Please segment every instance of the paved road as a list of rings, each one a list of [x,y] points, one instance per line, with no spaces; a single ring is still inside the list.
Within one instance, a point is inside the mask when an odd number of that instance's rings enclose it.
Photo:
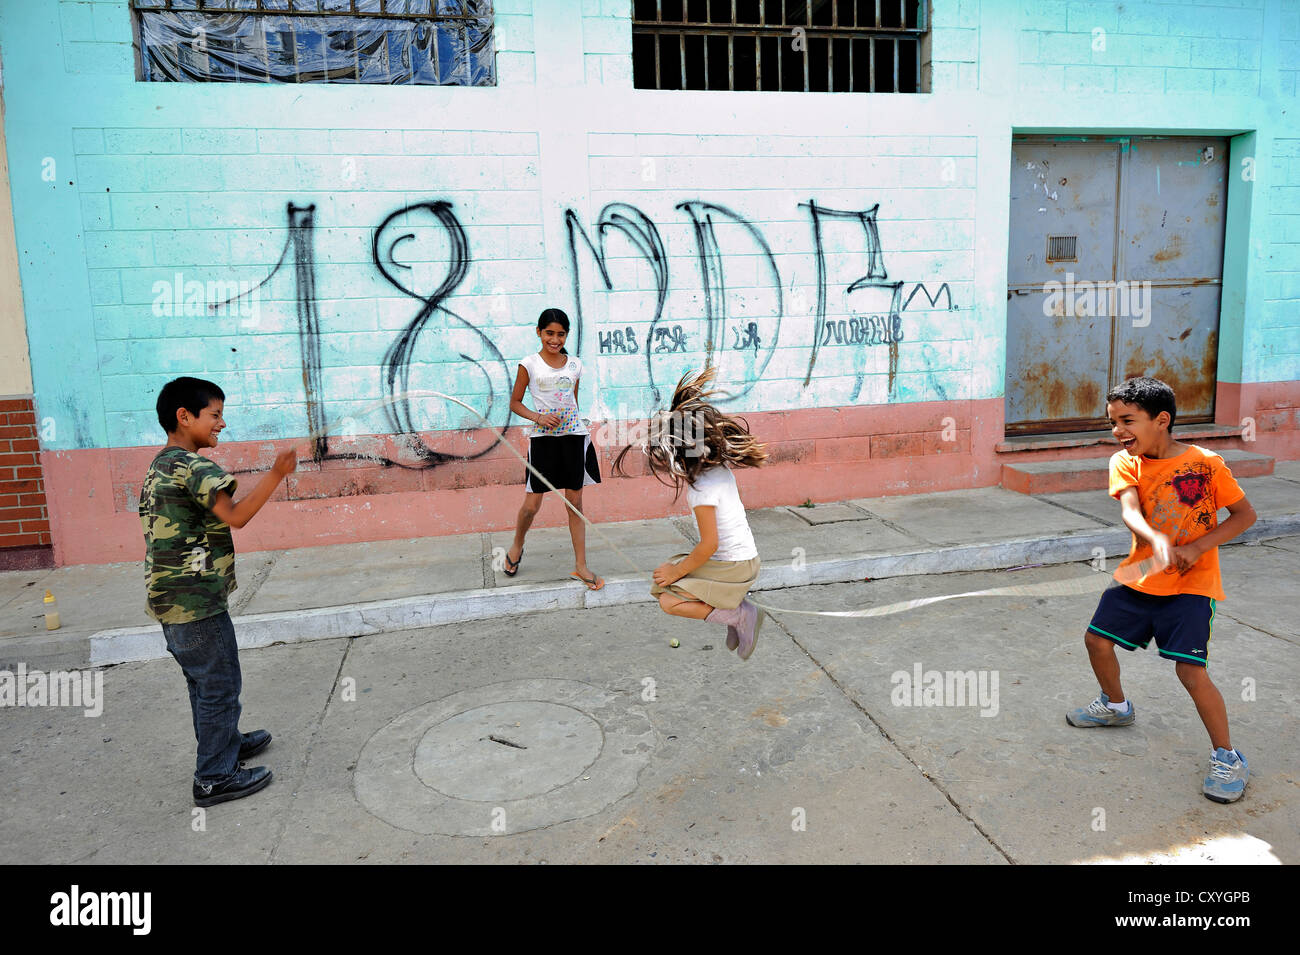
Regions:
[[[884,862],[1021,863],[1120,859],[1300,861],[1300,744],[1294,730],[1300,611],[1295,572],[1300,538],[1224,550],[1226,589],[1211,647],[1212,672],[1227,700],[1235,739],[1254,769],[1246,798],[1228,807],[1200,796],[1209,743],[1171,665],[1150,653],[1121,656],[1139,723],[1128,729],[1084,731],[1067,727],[1062,714],[1096,695],[1081,637],[1095,596],[964,599],[875,620],[787,616],[766,625],[755,658],[744,664],[724,649],[721,630],[665,617],[650,604],[566,611],[244,651],[246,728],[269,727],[277,738],[261,759],[277,773],[269,790],[196,816],[188,795],[193,743],[183,680],[170,659],[121,665],[104,670],[104,713],[93,719],[70,707],[0,709],[0,840],[12,862]],[[767,592],[771,605],[836,609],[1088,574],[1084,564],[1015,571],[935,575]],[[974,672],[974,700],[949,695],[934,706],[908,685],[919,668],[923,690],[931,671]]]

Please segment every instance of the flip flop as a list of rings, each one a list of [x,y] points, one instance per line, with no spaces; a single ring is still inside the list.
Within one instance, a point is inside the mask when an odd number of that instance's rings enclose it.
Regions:
[[[585,584],[589,590],[596,591],[602,589],[605,584],[604,580],[594,573],[590,579],[582,577],[579,573],[575,572],[569,575],[571,578],[579,580]]]
[[[522,548],[520,554],[516,560],[512,561],[508,558],[508,552],[504,559],[504,567],[503,572],[508,577],[515,577],[519,571],[519,567],[523,554]],[[509,569],[513,563],[514,571]]]

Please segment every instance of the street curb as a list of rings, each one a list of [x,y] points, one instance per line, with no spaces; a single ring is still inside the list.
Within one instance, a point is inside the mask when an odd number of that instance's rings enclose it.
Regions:
[[[520,613],[616,606],[651,601],[646,580],[611,577],[601,591],[588,591],[577,584],[535,584],[409,597],[359,604],[233,617],[239,647],[250,648],[314,640],[357,637],[384,632],[466,622]],[[763,567],[755,591],[903,576],[1003,569],[1032,564],[1062,564],[1093,560],[1100,550],[1108,557],[1127,553],[1130,541],[1128,530],[1106,529],[968,545],[926,548],[904,553],[869,554]],[[162,658],[168,655],[161,630],[155,626],[104,630],[90,634],[81,664],[70,661],[68,641],[46,647],[33,640],[32,653],[38,664],[54,651],[66,667],[95,667]],[[1232,544],[1300,534],[1300,513],[1261,519]]]

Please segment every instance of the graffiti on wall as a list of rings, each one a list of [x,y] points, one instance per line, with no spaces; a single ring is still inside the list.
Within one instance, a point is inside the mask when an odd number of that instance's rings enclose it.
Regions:
[[[254,292],[291,264],[307,419],[315,460],[364,458],[390,467],[425,468],[486,455],[504,435],[510,416],[511,367],[491,338],[470,319],[447,308],[446,301],[462,285],[472,262],[470,242],[450,202],[430,200],[394,209],[373,229],[370,257],[380,277],[414,302],[414,314],[384,351],[381,378],[387,427],[410,457],[332,447],[321,359],[322,330],[317,299],[314,206],[287,205],[287,237],[279,259]],[[696,275],[682,285],[700,293],[702,315],[696,342],[687,328],[664,314],[673,284],[669,256],[659,227],[643,210],[623,201],[605,205],[589,232],[572,209],[566,210],[565,220],[574,304],[571,337],[574,354],[582,355],[593,292],[613,292],[618,285],[611,264],[616,239],[648,267],[652,283],[645,321],[595,329],[597,353],[604,358],[635,358],[639,372],[630,378],[620,373],[620,385],[647,389],[657,404],[673,382],[662,378],[674,355],[699,351],[710,366],[730,352],[740,363],[725,383],[728,403],[747,396],[759,382],[780,345],[786,298],[778,262],[762,230],[739,213],[716,203],[690,199],[674,206],[690,226]],[[900,343],[905,339],[904,313],[919,294],[933,310],[944,299],[949,310],[957,309],[946,282],[932,295],[923,283],[916,283],[904,299],[905,282],[889,278],[879,235],[878,204],[863,210],[830,209],[810,200],[798,206],[807,211],[812,236],[815,300],[804,388],[811,386],[822,348],[850,347],[854,383],[849,400],[857,401],[868,370],[864,353],[875,346],[887,347],[889,394],[893,397]],[[432,447],[417,426],[410,400],[412,365],[419,353],[435,349],[459,357],[483,377],[486,402],[481,418],[490,425],[469,450]],[[436,263],[441,279],[430,292],[419,292],[406,246],[417,239],[410,223],[417,218],[429,218],[448,243],[445,262]],[[742,255],[759,260],[765,307],[737,309],[728,266]],[[835,226],[846,227],[853,237],[837,244],[855,249],[851,274],[833,277],[826,235]],[[832,287],[841,288],[853,314],[846,318],[828,317]],[[719,226],[725,225],[744,245],[723,247]],[[583,287],[584,264],[599,277],[596,289]],[[432,320],[437,319],[437,345],[428,340]]]

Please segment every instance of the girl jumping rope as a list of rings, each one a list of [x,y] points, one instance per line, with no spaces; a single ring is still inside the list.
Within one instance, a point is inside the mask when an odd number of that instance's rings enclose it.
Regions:
[[[669,614],[727,625],[726,646],[747,660],[754,651],[764,612],[745,598],[758,577],[760,562],[731,468],[761,466],[767,457],[764,446],[756,441],[741,422],[721,413],[707,402],[717,391],[706,390],[716,371],[710,367],[692,378],[687,373],[677,385],[669,411],[652,422],[651,437],[644,446],[650,470],[663,483],[672,485],[679,496],[684,483],[699,531],[700,542],[689,554],[679,554],[654,570],[651,594],[658,597],[661,608]],[[624,448],[615,462],[615,471],[621,474],[624,456],[634,448]]]
[[[571,322],[561,309],[549,308],[541,312],[536,329],[542,347],[537,354],[527,356],[520,362],[509,408],[515,413],[535,423],[530,433],[528,461],[554,488],[562,490],[573,508],[580,512],[583,486],[600,482],[599,465],[586,424],[578,415],[578,389],[582,372],[582,361],[563,350]],[[525,537],[549,489],[528,469],[525,473],[525,500],[519,512],[514,540],[506,554],[504,574],[515,577],[522,559]],[[581,581],[591,590],[599,590],[606,584],[586,564],[584,518],[568,509],[568,521],[577,566],[570,576]],[[522,401],[526,388],[531,394],[536,411],[529,411]]]

